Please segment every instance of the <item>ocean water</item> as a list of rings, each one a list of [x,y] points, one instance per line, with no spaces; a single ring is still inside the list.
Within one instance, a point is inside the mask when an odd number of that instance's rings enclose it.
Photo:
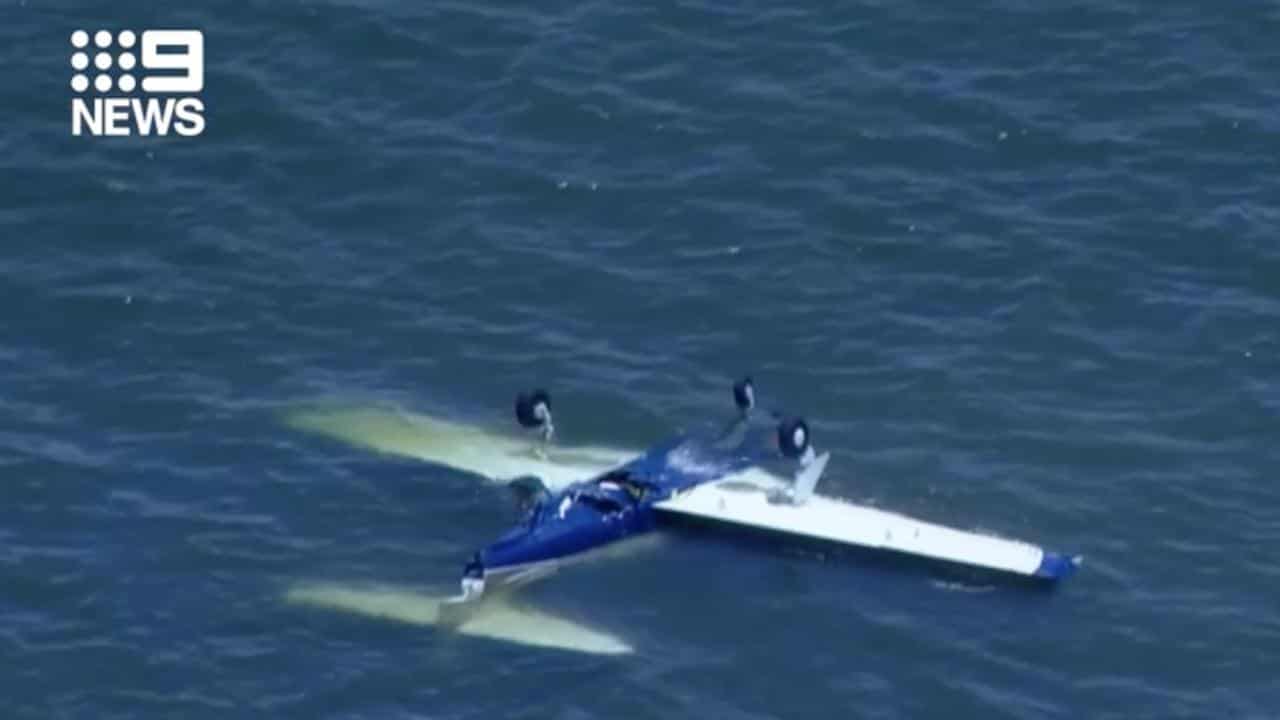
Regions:
[[[1280,8],[1270,2],[678,3],[220,2],[186,3],[4,1],[0,6],[0,436],[0,715],[17,718],[1280,718],[1280,451],[1280,239]],[[624,654],[575,652],[435,629],[422,597],[452,591],[463,560],[512,521],[504,495],[462,473],[298,430],[283,419],[317,402],[507,423],[516,390],[550,387],[566,442],[632,448],[729,409],[728,383],[749,371],[762,394],[804,413],[833,459],[823,492],[1085,555],[1084,570],[1052,593],[944,581],[927,573],[685,535],[565,572],[529,591],[540,611],[592,627]],[[205,132],[197,137],[72,137],[71,32],[199,28],[206,39]],[[295,600],[316,586],[365,596],[324,607]]]

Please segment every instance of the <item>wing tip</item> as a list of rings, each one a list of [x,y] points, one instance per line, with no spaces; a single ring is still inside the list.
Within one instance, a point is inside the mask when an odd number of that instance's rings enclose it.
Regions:
[[[1043,555],[1040,563],[1033,576],[1053,581],[1064,579],[1076,573],[1083,564],[1083,556],[1079,554],[1070,555],[1066,554],[1046,551]]]

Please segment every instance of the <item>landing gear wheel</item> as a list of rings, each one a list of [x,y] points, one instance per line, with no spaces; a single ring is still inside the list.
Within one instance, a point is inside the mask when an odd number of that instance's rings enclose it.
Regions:
[[[810,448],[810,434],[808,426],[803,419],[795,418],[780,422],[777,429],[777,437],[779,450],[786,457],[792,459],[801,459]]]
[[[733,384],[733,395],[735,404],[741,414],[746,415],[751,411],[755,404],[755,394],[752,379],[748,376]]]
[[[519,394],[516,399],[515,408],[516,419],[522,427],[531,429],[544,427],[550,423],[551,402],[548,393],[544,390],[539,389],[531,392]]]

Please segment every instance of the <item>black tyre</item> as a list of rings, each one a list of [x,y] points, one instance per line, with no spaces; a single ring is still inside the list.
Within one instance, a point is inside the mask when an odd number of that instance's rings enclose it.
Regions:
[[[537,428],[545,426],[550,416],[551,402],[548,393],[544,390],[539,389],[531,392],[519,394],[516,399],[515,408],[516,419],[521,426],[527,428]]]
[[[793,459],[797,459],[803,456],[810,446],[810,431],[804,420],[799,418],[780,421],[777,431],[777,439],[780,452],[786,457]]]

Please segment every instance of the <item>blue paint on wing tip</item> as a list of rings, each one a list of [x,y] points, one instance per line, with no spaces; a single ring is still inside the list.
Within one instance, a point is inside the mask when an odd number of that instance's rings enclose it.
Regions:
[[[1081,555],[1068,555],[1051,552],[1044,552],[1041,563],[1033,575],[1056,581],[1070,576],[1076,572],[1082,563],[1083,559]]]

